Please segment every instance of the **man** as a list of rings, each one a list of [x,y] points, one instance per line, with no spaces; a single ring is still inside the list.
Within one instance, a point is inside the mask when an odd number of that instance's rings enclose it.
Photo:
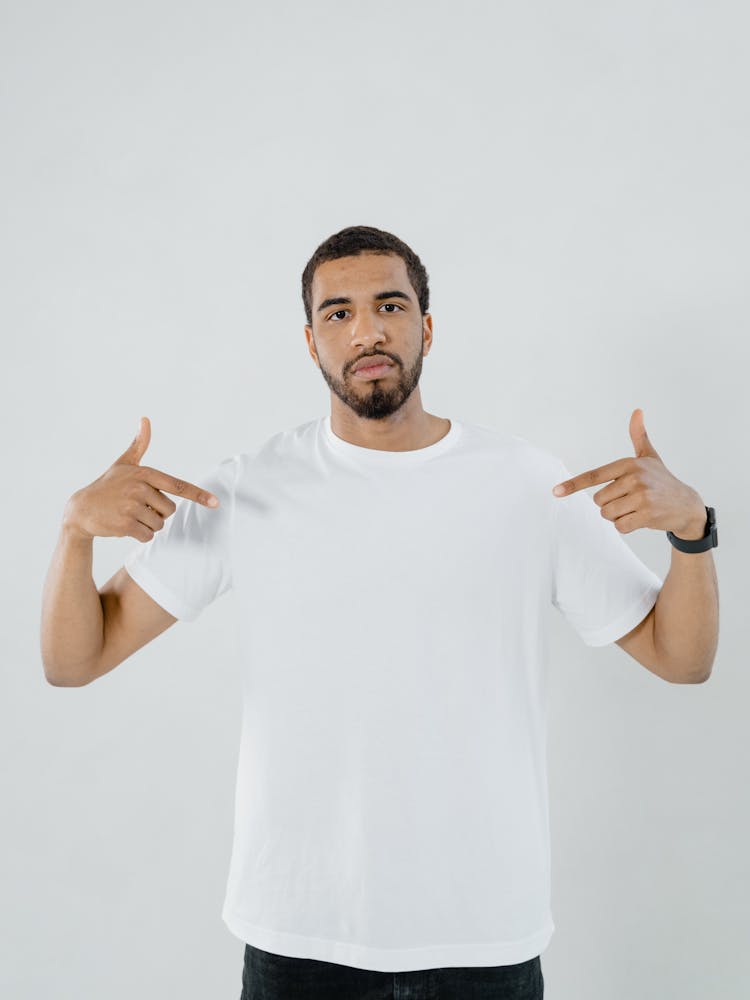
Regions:
[[[245,946],[242,997],[543,997],[541,955],[552,935],[545,733],[548,607],[555,605],[589,646],[617,643],[665,681],[698,682],[710,673],[712,636],[698,647],[666,643],[698,591],[676,575],[660,652],[655,645],[655,607],[665,582],[641,562],[581,488],[614,478],[620,500],[648,474],[669,500],[661,514],[687,538],[703,534],[701,497],[669,475],[652,455],[603,467],[559,501],[551,489],[570,475],[561,460],[520,437],[424,411],[418,382],[433,340],[427,274],[418,256],[395,235],[360,225],[336,233],[317,248],[301,278],[308,350],[331,391],[331,414],[275,435],[255,450],[225,459],[197,487],[139,463],[151,437],[148,422],[110,470],[68,501],[60,546],[45,589],[44,663],[50,683],[83,685],[108,671],[179,619],[195,620],[204,607],[232,588],[240,627],[244,696],[234,838],[223,919]],[[139,541],[118,573],[97,593],[90,576],[92,538],[130,534]],[[180,494],[178,506],[160,491]]]

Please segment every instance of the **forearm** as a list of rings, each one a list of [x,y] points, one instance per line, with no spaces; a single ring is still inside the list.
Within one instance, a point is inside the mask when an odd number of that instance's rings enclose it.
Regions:
[[[103,645],[103,611],[100,596],[92,576],[93,550],[93,538],[85,538],[75,533],[63,523],[44,585],[42,604],[41,631],[41,653],[46,678],[49,683],[60,686],[80,686],[88,682],[93,664],[98,661]]]
[[[718,645],[719,611],[718,581],[711,549],[700,553],[686,553],[672,547],[670,569],[657,599],[654,615],[654,641],[657,658],[667,677],[677,683],[701,682],[710,676]],[[691,537],[700,537],[701,529]]]

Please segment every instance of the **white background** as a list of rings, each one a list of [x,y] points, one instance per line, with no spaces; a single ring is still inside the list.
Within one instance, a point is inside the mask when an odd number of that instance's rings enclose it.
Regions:
[[[231,599],[216,601],[195,624],[180,623],[93,685],[67,689],[46,684],[38,645],[42,588],[68,496],[100,475],[132,441],[141,414],[151,418],[153,437],[143,463],[192,480],[220,460],[330,410],[329,392],[305,345],[299,278],[317,244],[346,225],[367,224],[396,233],[420,255],[430,275],[434,342],[420,384],[426,410],[511,431],[561,456],[573,474],[633,453],[627,422],[641,406],[652,442],[671,471],[718,509],[722,636],[712,678],[704,685],[669,685],[615,646],[587,649],[557,613],[553,617],[549,744],[555,934],[541,958],[549,1000],[736,1000],[750,991],[747,753],[748,380],[748,263],[750,139],[747,7],[740,2],[356,3],[35,2],[3,3],[0,58],[2,81],[2,254],[3,586],[0,993],[13,999],[238,998],[243,947],[220,920],[231,842],[240,693]],[[638,555],[663,576],[670,566],[665,533],[644,528],[625,537]],[[133,539],[97,539],[93,574],[99,587],[118,569]]]

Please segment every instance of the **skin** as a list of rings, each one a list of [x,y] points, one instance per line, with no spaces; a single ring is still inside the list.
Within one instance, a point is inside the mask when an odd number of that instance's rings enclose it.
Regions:
[[[448,433],[452,422],[424,411],[418,384],[423,362],[432,346],[432,316],[421,313],[417,295],[409,280],[405,263],[399,255],[366,252],[322,263],[316,268],[312,283],[312,324],[304,327],[309,351],[331,391],[331,429],[340,438],[358,446],[387,451],[415,450],[435,443]],[[395,365],[382,377],[370,380],[358,378],[351,370],[359,358],[376,354],[386,355]],[[393,297],[379,300],[375,298],[378,293],[396,290],[403,292],[408,298]],[[332,304],[319,310],[325,299],[347,297],[352,302]]]

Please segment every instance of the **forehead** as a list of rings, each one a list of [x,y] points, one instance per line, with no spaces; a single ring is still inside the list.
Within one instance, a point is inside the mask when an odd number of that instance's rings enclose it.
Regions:
[[[352,295],[358,292],[366,294],[392,288],[399,288],[408,293],[412,292],[404,260],[400,256],[390,253],[384,254],[364,253],[322,262],[316,269],[313,277],[312,288],[313,304],[333,295]]]

